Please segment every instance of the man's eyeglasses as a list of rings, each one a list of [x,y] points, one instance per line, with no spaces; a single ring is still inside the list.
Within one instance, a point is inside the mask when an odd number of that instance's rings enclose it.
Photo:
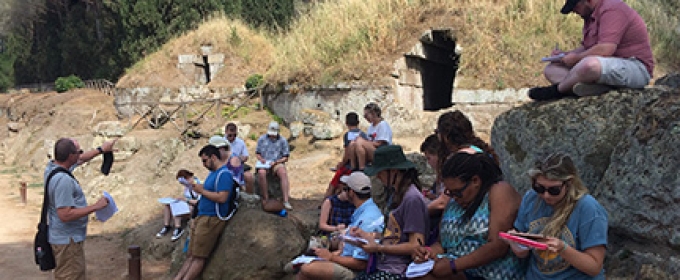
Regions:
[[[453,197],[462,198],[463,194],[463,192],[467,189],[469,185],[469,181],[465,183],[465,184],[462,188],[454,191],[447,189],[444,190],[444,194],[450,197]]]
[[[84,152],[81,148],[80,150],[73,152],[73,154],[83,154]]]
[[[350,188],[349,186],[345,186],[344,188],[343,186],[343,191],[347,192],[351,189]]]
[[[549,195],[555,196],[559,195],[561,193],[562,189],[566,183],[566,181],[563,181],[561,185],[557,186],[551,186],[547,187],[539,184],[534,180],[532,184],[532,187],[534,191],[540,195],[541,195],[547,191]]]
[[[226,138],[231,138],[236,137],[237,134],[235,133],[233,134],[229,134],[225,135],[228,137]]]

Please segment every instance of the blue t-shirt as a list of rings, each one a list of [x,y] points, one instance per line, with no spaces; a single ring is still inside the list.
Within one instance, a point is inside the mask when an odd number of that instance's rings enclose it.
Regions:
[[[590,195],[584,195],[577,203],[560,237],[565,242],[570,246],[580,251],[593,247],[607,244],[608,217],[605,209]],[[565,261],[558,255],[544,254],[548,251],[533,250],[529,258],[529,265],[526,276],[526,280],[539,279],[605,279],[604,269],[596,277],[591,277],[575,268]],[[532,233],[540,233],[553,213],[553,208],[545,203],[534,190],[530,190],[524,195],[514,226],[518,231]]]
[[[84,193],[78,182],[67,174],[63,172],[54,174],[48,185],[49,198],[47,215],[49,226],[49,236],[48,240],[52,244],[62,245],[69,244],[71,239],[75,242],[81,242],[85,240],[86,236],[88,220],[88,215],[82,217],[73,221],[68,222],[64,222],[58,217],[57,210],[59,208],[71,207],[76,208],[83,208],[88,206]],[[50,173],[59,166],[54,161],[50,161],[45,168],[44,177],[45,181]],[[72,172],[78,165],[73,165],[69,171]]]
[[[368,199],[358,208],[353,213],[349,227],[355,227],[358,225],[364,232],[382,232],[384,228],[384,219],[380,210],[374,202],[373,199]],[[363,260],[368,260],[370,255],[361,248],[345,242],[341,256],[350,256],[356,259]]]
[[[235,193],[234,190],[233,178],[230,171],[224,165],[217,170],[210,172],[204,183],[204,189],[212,192],[227,191],[229,195],[226,203],[219,203],[220,215],[224,217],[231,211],[228,203]],[[217,203],[203,196],[200,197],[198,204],[198,216],[217,216],[216,207]]]

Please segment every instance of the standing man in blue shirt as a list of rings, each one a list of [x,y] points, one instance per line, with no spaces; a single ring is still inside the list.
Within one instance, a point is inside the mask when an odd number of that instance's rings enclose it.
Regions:
[[[86,235],[89,214],[108,206],[108,200],[103,196],[94,204],[88,206],[85,196],[79,183],[70,173],[62,172],[56,172],[50,180],[48,187],[49,198],[47,214],[49,226],[49,240],[55,257],[56,265],[54,273],[54,279],[86,279],[86,265],[84,251],[84,243]],[[96,149],[85,152],[81,149],[77,140],[69,138],[60,138],[54,145],[54,159],[47,164],[44,174],[45,181],[56,168],[62,168],[71,172],[78,166],[105,152],[112,152],[116,140],[106,142]]]
[[[174,280],[188,280],[197,278],[202,271],[206,260],[210,255],[220,237],[232,210],[227,202],[235,193],[232,175],[228,170],[226,166],[226,159],[222,159],[219,149],[211,145],[207,145],[200,150],[199,155],[204,165],[210,172],[203,185],[192,183],[193,190],[201,196],[198,203],[198,214],[193,222],[189,247],[188,256]]]

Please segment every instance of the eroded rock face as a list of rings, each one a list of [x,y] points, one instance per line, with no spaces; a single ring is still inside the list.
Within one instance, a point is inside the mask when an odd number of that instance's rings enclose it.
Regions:
[[[680,175],[677,170],[680,165],[680,123],[680,89],[653,88],[642,90],[624,90],[620,92],[611,92],[602,96],[577,99],[567,99],[546,103],[530,103],[501,114],[494,123],[491,142],[501,159],[501,163],[506,179],[522,193],[529,189],[530,181],[526,173],[536,160],[551,152],[562,151],[571,155],[579,170],[581,177],[591,192],[608,211],[610,228],[607,267],[610,276],[626,276],[638,274],[643,265],[651,264],[658,268],[655,272],[669,277],[680,271],[680,256],[680,213],[676,210],[680,202]]]
[[[306,248],[308,237],[304,234],[297,217],[290,215],[286,218],[267,213],[259,209],[246,208],[240,210],[228,223],[214,252],[204,268],[201,279],[281,279],[287,276],[283,269],[284,265],[293,258],[301,254]],[[178,270],[184,260],[182,250],[175,250],[173,254],[173,269]]]

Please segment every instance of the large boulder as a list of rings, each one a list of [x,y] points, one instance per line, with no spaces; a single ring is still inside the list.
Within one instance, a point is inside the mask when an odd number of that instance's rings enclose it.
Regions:
[[[656,279],[669,278],[680,270],[680,259],[674,256],[680,255],[680,228],[677,224],[680,218],[676,208],[680,197],[680,176],[677,171],[680,161],[680,123],[676,120],[680,109],[679,89],[651,88],[643,90],[623,90],[619,92],[611,92],[601,96],[545,102],[530,103],[503,113],[495,120],[490,141],[501,159],[501,165],[506,179],[522,193],[530,188],[530,181],[526,173],[536,160],[551,152],[560,151],[569,153],[577,165],[581,177],[592,193],[608,211],[610,228],[608,255],[606,266],[610,276],[626,276],[646,271]]]
[[[228,223],[220,238],[217,246],[203,270],[201,279],[282,279],[289,277],[283,270],[284,265],[293,258],[300,255],[307,247],[311,229],[317,227],[318,211],[298,211],[301,213],[292,213],[286,217],[282,217],[251,207],[241,208]],[[173,257],[172,274],[176,273],[185,259],[185,253],[176,246],[172,253]],[[157,241],[150,243],[149,252],[168,253],[166,246],[158,246]],[[185,238],[178,242],[184,244]]]

